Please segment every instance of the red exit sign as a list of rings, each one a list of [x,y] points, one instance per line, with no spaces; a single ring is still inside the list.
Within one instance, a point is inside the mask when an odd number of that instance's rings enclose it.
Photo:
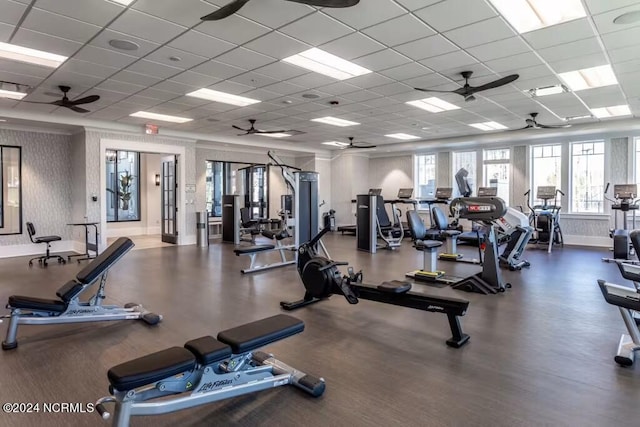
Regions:
[[[148,134],[154,134],[152,135],[158,134],[158,129],[159,129],[157,125],[150,124],[146,124],[145,127],[145,133]]]

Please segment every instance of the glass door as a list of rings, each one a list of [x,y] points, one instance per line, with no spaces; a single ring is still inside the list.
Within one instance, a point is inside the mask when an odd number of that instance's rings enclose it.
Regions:
[[[162,215],[162,242],[176,244],[178,234],[176,226],[177,198],[177,182],[176,178],[177,166],[177,160],[176,156],[167,156],[162,159],[161,195]]]

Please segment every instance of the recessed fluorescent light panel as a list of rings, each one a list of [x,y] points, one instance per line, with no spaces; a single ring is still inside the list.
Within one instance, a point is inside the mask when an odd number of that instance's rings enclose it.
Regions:
[[[628,105],[620,105],[616,106],[590,109],[593,115],[598,118],[604,118],[620,116],[624,116],[631,115],[630,109]]]
[[[187,93],[186,96],[189,96],[207,100],[217,102],[233,105],[240,106],[246,106],[257,103],[261,102],[261,101],[236,95],[226,93],[214,90],[203,88],[190,93]]]
[[[6,43],[0,42],[0,57],[11,60],[54,68],[59,67],[63,62],[67,60],[67,57],[47,52]]]
[[[148,112],[140,111],[129,115],[132,117],[143,118],[148,119],[168,122],[175,123],[184,123],[192,121],[194,119],[181,117],[167,115]]]
[[[341,148],[349,145],[348,143],[336,141],[327,141],[329,142],[324,142],[321,144],[326,145],[333,146]]]
[[[593,115],[589,114],[590,115],[584,115],[565,117],[566,122],[567,121],[575,120],[588,119],[593,118]]]
[[[531,89],[527,91],[531,96],[536,97],[551,95],[567,92],[567,88],[562,85],[552,85],[554,86],[549,86]]]
[[[459,109],[462,108],[455,105],[449,103],[436,97],[433,97],[420,100],[406,102],[406,104],[414,106],[430,112],[436,113],[444,111]]]
[[[282,61],[334,78],[340,80],[345,80],[350,78],[367,74],[372,72],[372,71],[317,48],[313,48],[292,56],[283,59]]]
[[[608,64],[601,66],[595,67],[558,74],[558,75],[567,85],[571,90],[575,91],[606,86],[617,84],[618,82],[611,66]]]
[[[469,126],[485,131],[502,130],[507,129],[507,127],[501,124],[496,122],[490,121],[491,122],[487,122],[479,123],[469,124]]]
[[[580,18],[585,17],[586,13],[581,0],[563,0],[559,1],[541,0],[490,0],[503,17],[520,33],[524,33]]]
[[[276,138],[280,138],[293,136],[291,134],[285,133],[271,133],[269,134],[261,134],[259,135],[269,137]]]
[[[116,3],[123,4],[121,5],[127,6],[133,2],[135,0],[110,0]]]
[[[332,125],[336,126],[345,127],[357,125],[361,124],[360,123],[355,122],[329,116],[326,117],[325,117],[313,119],[311,121],[323,123]]]
[[[13,83],[5,82],[0,82],[0,98],[5,98],[17,100],[21,100],[23,98],[27,95],[27,86]]]
[[[408,140],[415,139],[419,139],[420,137],[404,133],[396,133],[394,134],[389,134],[385,135],[386,137],[393,138],[401,140]]]

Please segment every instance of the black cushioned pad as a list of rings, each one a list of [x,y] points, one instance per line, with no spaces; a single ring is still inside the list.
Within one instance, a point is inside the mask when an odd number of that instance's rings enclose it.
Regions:
[[[272,250],[276,247],[273,245],[254,245],[252,246],[248,246],[240,248],[234,249],[234,253],[237,255],[247,254],[264,251]]]
[[[9,296],[8,305],[11,308],[15,308],[39,311],[55,312],[62,313],[67,309],[67,304],[64,302],[59,300],[45,299],[23,296]]]
[[[383,292],[396,293],[404,293],[410,290],[412,286],[410,283],[401,281],[394,280],[392,281],[386,281],[376,287]]]
[[[206,336],[189,341],[183,346],[195,355],[199,364],[204,365],[208,365],[218,361],[220,361],[228,357],[232,354],[231,348],[226,344],[222,343],[211,336]]]
[[[111,385],[116,389],[120,391],[127,391],[139,387],[150,384],[183,372],[191,370],[195,367],[196,360],[194,355],[188,350],[182,347],[172,347],[167,349],[144,356],[121,364],[111,368],[108,372],[108,378]]]
[[[443,234],[447,235],[448,236],[457,236],[463,233],[457,230],[443,230]]]
[[[262,231],[262,235],[270,239],[274,239],[281,240],[290,237],[286,229],[276,229],[274,230],[264,230]]]
[[[68,303],[69,301],[80,293],[84,287],[83,285],[73,280],[71,280],[56,291],[56,295],[64,301]]]
[[[46,243],[54,241],[59,241],[63,239],[59,236],[41,236],[35,238],[35,243]]]
[[[135,244],[128,238],[124,237],[120,237],[103,252],[78,273],[76,277],[77,281],[83,284],[89,284],[93,282],[112,266],[118,259],[132,248]]]
[[[218,340],[231,346],[233,353],[238,354],[250,351],[301,332],[304,330],[304,322],[291,316],[281,314],[253,322],[234,328],[219,333],[217,337]]]
[[[415,247],[420,250],[427,248],[434,248],[442,246],[442,242],[433,240],[417,240],[415,243]]]

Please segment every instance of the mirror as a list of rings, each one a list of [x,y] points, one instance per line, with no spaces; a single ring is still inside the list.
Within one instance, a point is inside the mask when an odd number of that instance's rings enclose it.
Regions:
[[[13,146],[0,145],[0,235],[17,234],[22,234],[22,216],[21,177],[21,147]]]

